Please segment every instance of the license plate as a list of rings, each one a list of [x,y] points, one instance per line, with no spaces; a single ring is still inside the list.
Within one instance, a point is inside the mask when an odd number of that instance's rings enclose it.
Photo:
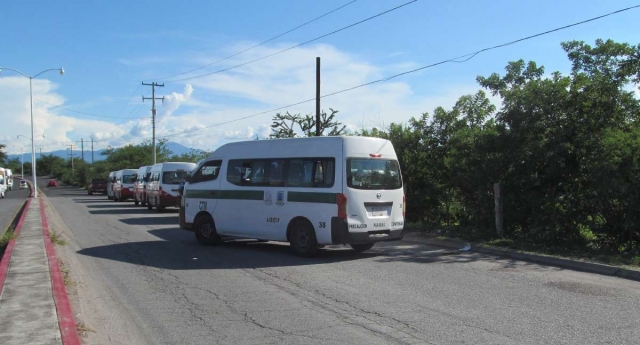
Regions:
[[[386,208],[373,207],[370,212],[372,217],[379,217],[386,216],[387,214]]]

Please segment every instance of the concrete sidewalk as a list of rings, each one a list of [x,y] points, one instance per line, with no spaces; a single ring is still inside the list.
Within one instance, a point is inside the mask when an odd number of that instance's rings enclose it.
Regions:
[[[53,246],[49,237],[48,227],[42,199],[31,199],[27,203],[21,219],[16,227],[17,239],[10,241],[0,265],[0,344],[4,345],[17,344],[80,344],[74,323],[62,322],[72,316]]]

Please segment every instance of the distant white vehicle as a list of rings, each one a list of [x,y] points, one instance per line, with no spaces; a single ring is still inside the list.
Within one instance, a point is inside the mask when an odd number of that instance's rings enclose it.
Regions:
[[[24,189],[28,188],[27,181],[23,179],[21,181],[20,179],[20,183],[19,187],[20,189]]]
[[[109,173],[107,183],[107,196],[108,200],[112,200],[114,198],[113,187],[115,180],[116,171],[113,171]]]
[[[179,192],[179,187],[187,175],[196,167],[196,163],[184,162],[167,162],[156,164],[151,167],[149,180],[147,188],[147,198],[148,202],[147,206],[150,210],[155,207],[158,212],[162,211],[166,207],[179,207],[181,199]]]
[[[361,137],[319,137],[249,141],[226,144],[217,149],[188,176],[184,188],[179,218],[181,228],[194,231],[197,241],[204,245],[214,244],[223,238],[242,238],[288,242],[299,256],[313,256],[321,246],[335,244],[348,244],[358,252],[372,248],[375,242],[399,240],[403,238],[405,202],[400,167],[392,143],[385,139]]]
[[[125,169],[115,172],[115,181],[113,184],[113,201],[122,201],[133,198],[134,194],[134,183],[136,180],[138,169]]]
[[[13,177],[12,170],[10,169],[5,169],[6,176],[7,182],[7,190],[13,190],[14,183],[13,182]]]
[[[0,198],[5,198],[6,190],[7,192],[7,186],[6,171],[4,168],[0,168]]]

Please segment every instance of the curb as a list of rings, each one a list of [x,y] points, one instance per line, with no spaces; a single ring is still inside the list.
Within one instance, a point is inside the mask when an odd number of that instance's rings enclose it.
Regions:
[[[58,317],[59,326],[63,345],[80,345],[81,343],[77,331],[76,323],[73,315],[63,279],[58,263],[57,257],[54,248],[53,244],[49,236],[49,227],[43,199],[39,198],[41,218],[42,222],[42,228],[46,251],[51,275],[52,289],[55,304]]]
[[[632,270],[604,264],[573,260],[569,259],[553,257],[544,255],[524,253],[511,250],[494,248],[471,243],[471,251],[482,254],[495,256],[536,263],[579,271],[617,277],[631,280],[640,281],[640,271]],[[445,239],[425,238],[418,233],[413,233],[404,235],[404,241],[422,243],[446,248],[459,249],[469,243],[467,242]]]
[[[8,243],[1,261],[0,262],[0,294],[2,293],[6,279],[7,274],[9,269],[9,264],[11,259],[12,253],[16,244],[15,243],[17,239],[11,239]],[[22,227],[28,210],[32,199],[26,199],[20,218],[13,231],[14,236],[18,235]]]

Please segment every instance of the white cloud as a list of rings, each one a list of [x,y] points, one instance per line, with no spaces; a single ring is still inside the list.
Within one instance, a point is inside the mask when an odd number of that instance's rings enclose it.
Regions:
[[[264,138],[270,134],[271,117],[277,112],[270,112],[256,116],[252,115],[315,97],[315,56],[322,56],[322,94],[327,94],[382,78],[415,64],[410,61],[399,61],[391,65],[373,65],[364,57],[346,53],[328,45],[315,45],[297,49],[225,72],[187,81],[181,92],[173,92],[165,97],[165,103],[157,103],[158,113],[156,135],[192,147],[211,150],[226,142],[245,139]],[[396,122],[404,122],[425,112],[431,112],[437,106],[451,107],[461,95],[478,92],[479,87],[473,81],[466,85],[442,85],[427,94],[417,94],[410,84],[399,78],[393,81],[374,84],[322,99],[322,109],[328,112],[330,108],[339,110],[337,120],[347,125],[352,130]],[[100,142],[98,147],[119,146],[129,143],[138,143],[151,138],[152,133],[150,116],[119,123],[70,116],[55,105],[64,105],[65,98],[57,92],[56,85],[45,79],[34,80],[34,97],[50,103],[34,102],[35,133],[45,133],[47,147],[44,151],[63,149],[65,144],[92,137]],[[26,78],[0,77],[0,114],[5,124],[0,130],[0,142],[14,142],[16,133],[29,135],[29,103],[28,82]],[[267,47],[263,46],[243,54],[241,60],[229,60],[194,73],[202,73],[227,67],[273,53],[290,44]],[[315,101],[282,109],[292,113],[315,114]],[[20,147],[8,147],[11,153],[20,152]],[[237,46],[228,48],[236,52]],[[232,120],[249,117],[238,121]]]

